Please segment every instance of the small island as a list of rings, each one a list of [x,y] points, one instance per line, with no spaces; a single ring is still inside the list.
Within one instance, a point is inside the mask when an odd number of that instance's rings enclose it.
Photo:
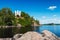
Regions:
[[[30,31],[34,30],[34,27],[32,26],[40,26],[39,21],[34,19],[34,18],[27,13],[26,13],[22,11],[17,10],[14,12],[9,8],[4,8],[0,9],[0,38],[5,38],[10,37],[10,38],[14,36],[14,35],[19,33],[22,34],[27,33],[25,32]]]

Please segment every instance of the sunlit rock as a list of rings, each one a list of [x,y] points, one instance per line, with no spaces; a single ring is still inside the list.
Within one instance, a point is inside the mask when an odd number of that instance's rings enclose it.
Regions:
[[[57,36],[51,32],[47,30],[43,30],[45,31],[42,31],[42,35],[45,40],[59,40]]]
[[[24,34],[20,37],[19,34],[17,34],[14,36],[15,40],[60,40],[56,35],[51,32],[47,30],[43,30],[45,31],[42,31],[42,33],[32,32],[34,31],[28,32]]]
[[[24,34],[24,35],[20,38],[16,40],[38,40],[42,39],[42,35],[36,32],[28,32]]]

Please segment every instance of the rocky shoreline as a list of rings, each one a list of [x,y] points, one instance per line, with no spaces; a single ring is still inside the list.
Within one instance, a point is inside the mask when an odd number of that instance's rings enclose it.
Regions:
[[[28,32],[24,34],[17,34],[12,37],[14,38],[0,38],[0,40],[60,40],[60,38],[58,37],[53,33],[47,30],[43,30],[45,31],[42,31],[42,33],[38,33],[33,31]]]
[[[45,31],[42,31],[42,33],[38,33],[33,31],[28,32],[24,34],[20,37],[21,36],[17,35],[13,37],[14,39],[15,40],[60,40],[56,35],[51,32],[47,30],[43,30]]]

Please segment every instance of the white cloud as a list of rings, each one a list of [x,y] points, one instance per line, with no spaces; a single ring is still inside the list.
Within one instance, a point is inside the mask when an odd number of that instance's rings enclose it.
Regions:
[[[57,8],[57,6],[49,6],[48,8],[49,10],[53,10]]]
[[[56,17],[58,15],[53,15],[53,17]]]
[[[41,18],[40,23],[43,24],[54,23],[60,23],[60,19],[55,18],[57,19],[52,18],[50,19],[46,19],[42,20]]]
[[[47,18],[45,17],[47,16],[42,16],[43,19]]]

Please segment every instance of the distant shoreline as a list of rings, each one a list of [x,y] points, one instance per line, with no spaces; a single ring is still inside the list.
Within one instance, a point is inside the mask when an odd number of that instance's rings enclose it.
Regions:
[[[59,23],[48,23],[46,24],[41,24],[44,25],[60,25]]]

